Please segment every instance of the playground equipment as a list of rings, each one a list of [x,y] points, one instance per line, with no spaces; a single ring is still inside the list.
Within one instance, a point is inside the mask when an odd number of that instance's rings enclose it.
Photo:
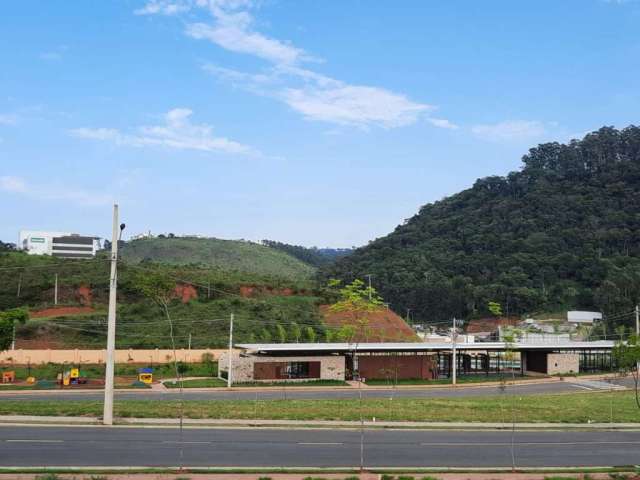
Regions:
[[[153,369],[151,368],[140,368],[138,371],[138,381],[139,381],[146,384],[151,384],[153,381]]]
[[[2,373],[2,383],[14,383],[15,381],[15,372],[13,371],[5,371],[3,372]]]
[[[73,385],[86,384],[88,380],[82,376],[80,370],[77,368],[71,368],[71,369],[62,373],[62,375],[58,374],[58,382],[65,386]]]

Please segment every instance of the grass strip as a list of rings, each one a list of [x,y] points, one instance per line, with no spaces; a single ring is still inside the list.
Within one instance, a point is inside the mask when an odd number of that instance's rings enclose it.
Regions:
[[[396,381],[393,379],[367,379],[365,384],[372,386],[385,385],[383,386],[403,385],[424,385],[447,384],[452,384],[451,379],[447,378],[430,380],[420,379],[399,379]],[[457,383],[464,384],[473,383],[496,382],[503,380],[511,383],[514,379],[508,374],[506,375],[492,374],[490,375],[475,375],[461,376],[457,378]],[[544,377],[538,376],[523,376],[519,375],[515,377],[515,381],[522,381],[526,380],[539,379]]]
[[[459,422],[511,422],[510,395],[454,398],[428,398],[364,399],[362,403],[365,420],[390,421]],[[566,395],[530,395],[517,397],[516,421],[530,423],[640,423],[640,411],[635,404],[632,392],[585,393]],[[185,401],[184,406],[185,417],[195,419],[254,419],[277,420],[322,420],[355,421],[360,419],[359,405],[356,397],[352,399],[308,400],[239,400]],[[80,401],[67,399],[58,401],[22,401],[0,400],[0,415],[99,416],[102,412],[102,401]],[[115,415],[121,417],[156,418],[179,418],[180,403],[175,401],[126,400],[115,402]]]
[[[325,386],[344,386],[348,385],[346,382],[330,380],[308,380],[310,381],[286,382],[252,382],[234,383],[233,387],[294,387]],[[227,381],[216,378],[203,378],[201,379],[195,379],[183,380],[184,388],[218,388],[227,386]],[[166,388],[179,388],[180,383],[176,381],[165,381],[164,384]]]

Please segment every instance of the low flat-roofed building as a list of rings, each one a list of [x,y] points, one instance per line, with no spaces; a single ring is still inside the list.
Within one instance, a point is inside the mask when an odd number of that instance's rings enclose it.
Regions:
[[[452,343],[321,343],[243,344],[237,345],[232,357],[232,382],[295,380],[350,380],[358,377],[368,379],[419,379],[426,380],[450,377],[452,369]],[[610,341],[582,342],[567,341],[554,343],[526,343],[506,344],[502,342],[470,343],[456,343],[456,359],[458,375],[486,375],[509,371],[517,371],[523,374],[534,373],[547,375],[609,370],[613,367],[611,353],[614,343]],[[219,371],[222,376],[228,375],[228,353],[223,353],[219,361]]]
[[[99,247],[98,237],[82,235],[64,232],[50,232],[44,231],[22,230],[19,237],[18,248],[32,255],[49,255],[62,258],[93,258]]]

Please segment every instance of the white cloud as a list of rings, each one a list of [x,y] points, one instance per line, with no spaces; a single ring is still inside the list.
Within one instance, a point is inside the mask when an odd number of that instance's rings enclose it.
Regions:
[[[41,59],[49,61],[57,61],[62,59],[62,54],[59,52],[43,52],[40,56]]]
[[[40,58],[45,61],[54,62],[61,60],[63,58],[64,54],[69,48],[67,45],[60,45],[50,50],[44,52],[40,54]]]
[[[112,196],[93,191],[89,192],[84,190],[71,188],[67,185],[63,187],[40,185],[30,185],[22,178],[14,176],[0,176],[0,190],[9,193],[22,195],[39,200],[56,201],[65,201],[84,206],[101,206],[109,204],[113,202]]]
[[[344,125],[351,125],[365,127],[372,125],[376,125],[387,128],[393,128],[415,123],[420,113],[432,109],[429,105],[420,104],[412,102],[403,95],[398,94],[379,88],[341,84],[337,86],[325,88],[313,85],[302,88],[286,88],[281,93],[283,100],[293,109],[303,114],[306,118]]]
[[[175,108],[164,115],[164,123],[156,126],[139,126],[131,133],[124,133],[116,129],[108,128],[91,128],[83,127],[70,130],[70,134],[75,137],[101,141],[111,141],[118,145],[137,147],[157,146],[182,150],[194,150],[208,152],[218,152],[256,156],[261,155],[258,151],[250,147],[223,137],[214,137],[213,132],[213,127],[205,124],[200,125],[192,124],[189,120],[193,112],[186,108]]]
[[[135,10],[133,14],[140,15],[152,15],[157,14],[170,16],[185,12],[190,10],[191,6],[190,2],[158,0],[151,0],[144,5],[144,7]]]
[[[18,123],[18,119],[17,115],[13,114],[0,114],[0,125],[5,125],[10,126],[15,125]]]
[[[441,128],[447,129],[456,130],[460,127],[446,119],[436,118],[430,117],[426,120],[434,126]]]
[[[249,30],[251,18],[246,12],[242,12],[218,18],[218,22],[214,26],[202,23],[189,24],[186,29],[186,34],[196,39],[206,39],[230,51],[254,55],[274,63],[293,64],[304,58],[308,58],[304,51],[293,46]]]
[[[23,179],[13,176],[0,176],[0,189],[4,191],[16,193],[21,193],[26,191],[26,185]]]
[[[306,69],[287,66],[276,66],[266,73],[251,74],[213,65],[207,64],[202,68],[220,79],[256,94],[276,98],[308,119],[341,125],[347,125],[365,128],[376,126],[384,128],[395,128],[415,123],[422,114],[435,110],[433,106],[412,101],[405,96],[382,88],[367,86],[351,85]],[[429,123],[441,128],[458,128],[446,120],[428,118]]]
[[[193,38],[209,41],[229,51],[247,54],[266,60],[273,65],[266,73],[251,74],[213,65],[204,65],[205,70],[223,80],[257,94],[278,99],[307,119],[342,125],[349,125],[364,128],[374,126],[393,128],[414,124],[423,114],[435,110],[433,106],[413,101],[405,95],[374,86],[350,84],[301,67],[302,63],[316,60],[303,50],[293,45],[264,35],[253,28],[254,18],[249,10],[256,4],[251,0],[201,0],[196,2],[181,2],[180,6],[190,9],[196,6],[207,6],[213,21],[209,23],[198,22],[187,24],[185,33]],[[145,5],[146,12],[164,14],[164,9],[169,2],[154,0]],[[437,128],[456,129],[456,125],[446,119],[426,118],[429,123]]]
[[[513,121],[506,121],[494,124],[482,124],[473,126],[471,130],[474,135],[484,140],[496,142],[507,142],[528,140],[541,137],[548,133],[544,123],[537,121],[515,120]]]

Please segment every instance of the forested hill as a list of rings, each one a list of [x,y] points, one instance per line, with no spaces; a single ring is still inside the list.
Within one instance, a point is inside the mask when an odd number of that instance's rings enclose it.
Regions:
[[[350,248],[321,248],[313,247],[309,248],[297,245],[293,245],[270,240],[263,240],[262,244],[269,247],[282,251],[314,267],[320,267],[327,266],[339,259],[351,253],[354,250]]]
[[[521,314],[570,308],[597,309],[609,314],[631,310],[640,299],[640,128],[633,126],[621,130],[603,128],[569,144],[549,143],[533,148],[524,156],[521,170],[509,173],[506,177],[494,176],[477,180],[473,187],[440,201],[423,206],[418,213],[385,237],[375,240],[324,270],[324,275],[346,280],[372,273],[375,286],[397,312],[411,307],[413,320],[426,321],[444,320],[456,316],[463,318],[486,314],[487,301],[501,302],[504,313]]]

